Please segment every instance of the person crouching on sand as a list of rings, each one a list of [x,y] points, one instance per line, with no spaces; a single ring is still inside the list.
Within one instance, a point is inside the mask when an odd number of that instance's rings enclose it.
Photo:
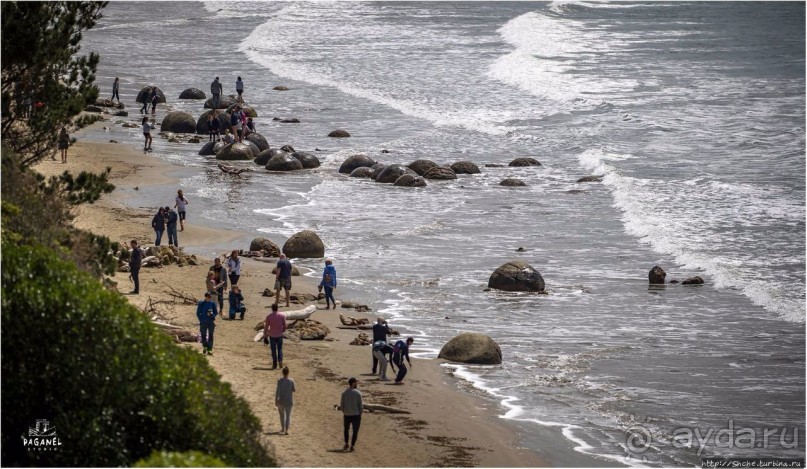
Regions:
[[[203,348],[203,354],[213,355],[212,353],[215,325],[215,319],[218,314],[217,306],[211,299],[211,294],[209,291],[204,294],[205,298],[197,304],[197,317],[200,322],[200,328],[201,340]]]
[[[240,320],[243,320],[246,311],[246,307],[243,303],[244,299],[243,295],[237,285],[233,285],[229,294],[229,320],[235,320],[236,314],[240,312]]]
[[[354,451],[360,426],[363,409],[362,394],[357,388],[357,378],[351,377],[348,381],[349,387],[341,394],[340,407],[343,413],[344,444],[343,451]],[[352,424],[353,429],[353,433],[351,441],[348,447],[349,433],[349,429]]]
[[[333,309],[336,309],[336,303],[333,295],[333,291],[336,287],[337,284],[336,271],[331,259],[326,259],[321,282],[318,287],[319,291],[325,290],[326,309],[330,309],[331,302],[333,305]]]
[[[278,410],[280,418],[281,429],[280,433],[287,435],[289,434],[290,418],[293,405],[293,394],[296,390],[295,384],[293,379],[289,378],[289,369],[286,365],[282,370],[283,377],[278,380],[276,389],[275,400],[275,404]]]
[[[398,368],[398,373],[395,380],[395,384],[399,385],[403,384],[403,380],[407,372],[407,368],[404,362],[404,357],[411,368],[412,366],[409,355],[409,348],[414,341],[414,337],[408,337],[405,342],[401,340],[398,340],[393,347],[393,362]]]

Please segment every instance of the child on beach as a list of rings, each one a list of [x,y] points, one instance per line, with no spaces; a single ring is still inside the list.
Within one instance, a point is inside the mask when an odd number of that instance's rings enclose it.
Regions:
[[[296,390],[295,384],[293,379],[289,378],[289,369],[287,366],[282,368],[283,377],[278,380],[276,389],[275,404],[279,412],[281,427],[280,433],[287,435],[290,423],[290,417],[293,404],[293,394]]]
[[[145,140],[144,145],[144,151],[150,151],[151,149],[152,138],[150,132],[151,128],[148,122],[148,117],[144,116],[142,120],[142,127]]]
[[[234,143],[235,140],[231,133],[229,129],[225,129],[225,134],[222,140],[226,144],[230,144]]]
[[[155,114],[157,105],[159,101],[159,97],[155,88],[152,92],[151,101],[151,114],[153,115]]]
[[[67,163],[67,150],[69,146],[69,136],[67,132],[65,127],[63,127],[60,132],[58,140],[58,147],[60,151],[61,155],[61,163]]]
[[[186,205],[190,203],[184,195],[181,189],[177,191],[177,195],[175,199],[175,208],[177,208],[180,224],[180,231],[184,231],[184,222],[186,218]]]

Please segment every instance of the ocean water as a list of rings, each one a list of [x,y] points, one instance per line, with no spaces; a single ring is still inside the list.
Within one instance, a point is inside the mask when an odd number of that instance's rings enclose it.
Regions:
[[[189,219],[282,241],[300,229],[316,230],[340,274],[340,290],[366,302],[415,340],[419,357],[435,357],[441,345],[460,331],[484,332],[500,343],[505,360],[501,366],[447,366],[475,392],[501,403],[501,415],[525,428],[546,427],[563,435],[575,451],[596,455],[608,463],[653,466],[698,464],[701,456],[805,457],[805,3],[393,2],[207,3],[111,2],[98,26],[84,36],[83,49],[100,52],[99,82],[105,95],[116,75],[133,121],[139,119],[134,99],[140,87],[156,83],[170,100],[165,109],[202,113],[202,102],[176,100],[184,88],[196,87],[208,92],[213,77],[220,76],[229,95],[239,74],[245,79],[245,100],[258,111],[257,128],[273,146],[289,145],[318,154],[322,167],[294,174],[271,174],[260,168],[240,182],[220,174],[213,159],[197,156],[198,146],[155,140],[153,156],[181,165],[181,186],[191,200]],[[397,188],[338,175],[340,162],[359,152],[386,163],[407,163],[423,157],[444,164],[462,160],[502,164],[524,155],[540,160],[542,167],[481,169],[483,173],[418,189]],[[538,295],[485,291],[489,274],[510,259],[523,259],[543,274],[549,294]],[[660,264],[671,280],[700,274],[705,286],[648,288],[647,271]],[[132,203],[156,207],[172,199],[172,189],[132,195]],[[109,133],[134,145],[142,139],[138,129],[113,128]],[[507,188],[497,185],[504,177],[519,177],[527,187]],[[521,432],[524,444],[539,451],[542,444],[527,430]],[[338,127],[350,131],[350,139],[329,139],[326,134]],[[602,183],[575,183],[584,175],[603,175]],[[279,124],[272,117],[298,117],[301,124]],[[547,454],[552,464],[563,464],[563,455]],[[299,261],[319,272],[321,261]]]

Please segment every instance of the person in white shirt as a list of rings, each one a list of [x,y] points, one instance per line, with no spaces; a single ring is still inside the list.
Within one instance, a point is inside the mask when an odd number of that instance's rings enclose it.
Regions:
[[[186,218],[186,205],[190,203],[184,195],[181,189],[177,191],[177,195],[175,199],[175,206],[174,206],[177,210],[179,216],[180,226],[180,231],[184,231],[184,222]]]
[[[228,270],[228,274],[231,285],[235,285],[237,284],[241,274],[240,270],[241,268],[241,261],[238,250],[233,250],[226,264]]]

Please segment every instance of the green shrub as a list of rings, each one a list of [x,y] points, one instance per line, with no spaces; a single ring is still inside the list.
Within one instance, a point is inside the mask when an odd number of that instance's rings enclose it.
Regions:
[[[167,452],[163,451],[159,452],[154,451],[151,456],[136,463],[133,467],[229,467],[224,462],[219,459],[197,451],[181,452]]]
[[[143,314],[118,295],[104,290],[97,280],[42,246],[16,246],[4,235],[2,247],[2,321],[1,338],[3,391],[0,397],[2,426],[2,466],[127,466],[158,451],[199,451],[219,458],[229,466],[261,466],[274,465],[260,442],[260,424],[243,399],[236,396],[200,354],[173,344],[169,337],[156,329]],[[22,439],[37,419],[48,419],[63,444],[55,451],[35,451],[24,448]]]

